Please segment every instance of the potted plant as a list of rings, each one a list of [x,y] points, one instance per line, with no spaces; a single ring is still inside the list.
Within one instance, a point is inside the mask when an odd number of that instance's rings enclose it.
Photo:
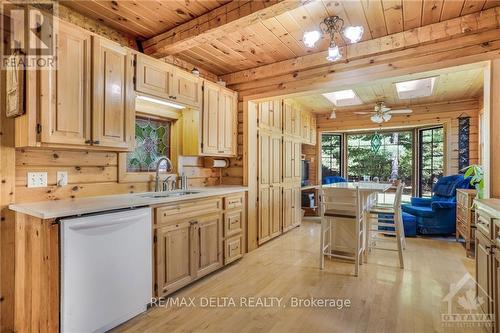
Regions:
[[[465,177],[471,177],[471,179],[470,184],[475,187],[476,191],[477,191],[476,198],[481,199],[483,198],[484,192],[484,172],[481,166],[479,165],[471,165],[463,169],[465,171],[464,176]]]

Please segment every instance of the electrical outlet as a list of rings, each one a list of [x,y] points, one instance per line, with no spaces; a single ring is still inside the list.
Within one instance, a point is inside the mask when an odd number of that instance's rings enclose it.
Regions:
[[[39,187],[47,187],[47,172],[28,172],[27,175],[27,186],[28,188]]]
[[[57,171],[56,176],[56,182],[57,186],[64,186],[68,184],[68,175],[67,171]]]

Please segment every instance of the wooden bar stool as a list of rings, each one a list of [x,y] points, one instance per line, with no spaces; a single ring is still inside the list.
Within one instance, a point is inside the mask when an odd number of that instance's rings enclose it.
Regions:
[[[324,269],[324,260],[325,256],[349,260],[353,260],[355,265],[354,274],[357,277],[359,273],[359,266],[362,262],[361,257],[364,249],[363,218],[363,213],[360,193],[359,189],[345,189],[321,188],[321,223],[320,246],[320,269]]]
[[[369,253],[373,249],[388,251],[397,251],[399,255],[399,259],[400,267],[404,269],[403,250],[405,247],[405,241],[401,206],[402,194],[404,186],[404,183],[398,183],[394,203],[391,205],[375,205],[368,211],[367,240],[366,248]],[[396,248],[388,247],[380,247],[378,243],[396,243]]]

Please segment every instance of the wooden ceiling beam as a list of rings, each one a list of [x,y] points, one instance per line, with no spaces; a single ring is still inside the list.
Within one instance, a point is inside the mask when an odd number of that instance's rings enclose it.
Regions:
[[[495,7],[490,9],[449,20],[410,30],[342,47],[343,54],[347,55],[345,61],[333,63],[326,60],[326,51],[300,57],[229,74],[223,75],[222,79],[229,85],[237,87],[239,84],[289,74],[296,75],[302,71],[313,68],[326,67],[332,69],[357,59],[361,59],[377,55],[385,54],[418,46],[459,37],[493,29],[500,28],[500,7]]]
[[[304,5],[312,0],[261,0],[255,1],[241,0],[234,0],[186,23],[180,25],[170,30],[143,42],[144,52],[149,55],[156,57],[161,57],[178,53],[182,51],[190,49],[196,46],[210,41],[269,18],[274,17]]]
[[[472,45],[463,44],[461,39],[455,39],[444,42],[398,51],[388,54],[361,59],[351,62],[341,70],[332,69],[332,67],[318,68],[301,72],[297,75],[289,74],[282,77],[245,83],[244,87],[229,86],[238,91],[240,97],[250,99],[257,99],[288,95],[301,95],[313,93],[321,93],[337,89],[341,89],[361,82],[405,75],[417,72],[423,72],[488,60],[500,58],[500,28],[462,38]]]

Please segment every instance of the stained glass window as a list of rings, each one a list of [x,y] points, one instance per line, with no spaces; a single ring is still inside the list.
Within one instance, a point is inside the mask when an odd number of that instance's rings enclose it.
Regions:
[[[141,118],[137,117],[135,125],[135,135],[136,143],[135,150],[132,152],[127,154],[127,172],[146,172],[155,171],[156,165],[156,161],[162,156],[170,157],[170,132],[171,122],[147,118]]]

